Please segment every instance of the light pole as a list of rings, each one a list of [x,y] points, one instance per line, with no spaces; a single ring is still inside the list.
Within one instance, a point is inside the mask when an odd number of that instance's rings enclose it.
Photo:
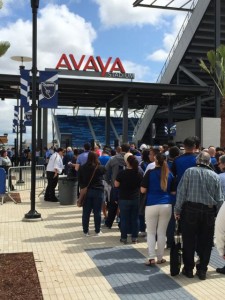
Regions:
[[[32,152],[31,161],[32,159],[31,168],[31,194],[30,192],[31,207],[30,211],[24,216],[24,221],[33,221],[42,220],[41,218],[41,214],[36,211],[35,208],[35,199],[36,177],[36,114],[37,104],[36,106],[37,95],[36,91],[37,87],[37,13],[39,5],[39,0],[31,0],[32,16],[32,31],[33,29],[32,36]]]

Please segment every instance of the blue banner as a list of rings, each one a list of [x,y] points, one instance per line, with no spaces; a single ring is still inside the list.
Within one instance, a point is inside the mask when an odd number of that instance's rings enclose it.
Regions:
[[[24,125],[27,126],[32,126],[32,111],[29,106],[29,109],[26,109],[25,107],[24,120]]]
[[[21,126],[20,125],[19,123],[18,126],[18,133],[20,133],[20,128],[21,127],[22,127],[21,130],[22,128],[22,133],[26,133],[26,127],[24,123],[24,120],[21,125]],[[12,133],[17,133],[17,123],[16,125],[15,120],[13,120],[13,128]]]
[[[47,71],[40,71],[39,74],[40,74],[39,79],[39,108],[57,108],[58,102],[58,74],[57,72]]]
[[[19,123],[19,106],[14,106],[14,114],[13,125],[14,123],[16,127]]]
[[[22,69],[20,72],[21,74],[20,82],[21,86],[20,93],[21,106],[27,109],[27,110],[30,109],[29,101],[30,83],[30,79],[29,70]]]
[[[13,126],[12,133],[16,133],[17,131],[16,125],[13,123]]]

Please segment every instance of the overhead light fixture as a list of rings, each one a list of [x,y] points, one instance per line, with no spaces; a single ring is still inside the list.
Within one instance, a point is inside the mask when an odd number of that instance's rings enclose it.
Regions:
[[[18,85],[11,85],[10,88],[19,90],[20,88],[20,86]]]
[[[177,94],[173,92],[166,92],[161,94],[164,96],[175,96]]]

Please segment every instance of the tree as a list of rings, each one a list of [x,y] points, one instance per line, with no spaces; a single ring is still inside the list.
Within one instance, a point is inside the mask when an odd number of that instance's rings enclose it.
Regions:
[[[4,55],[10,46],[10,43],[6,41],[2,41],[4,42],[0,42],[0,57]],[[2,1],[3,0],[0,0],[0,9],[1,9],[3,4]]]
[[[222,147],[225,147],[225,45],[221,45],[215,50],[211,50],[207,52],[207,57],[208,61],[206,66],[206,63],[201,59],[200,58],[200,63],[199,65],[212,79],[218,89],[222,99],[221,100],[221,111],[220,109],[221,122],[220,143]]]

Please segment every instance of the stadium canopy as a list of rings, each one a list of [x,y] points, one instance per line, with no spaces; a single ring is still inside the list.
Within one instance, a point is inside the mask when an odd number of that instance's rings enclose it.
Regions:
[[[115,108],[122,107],[124,96],[126,95],[128,99],[128,109],[140,109],[147,105],[157,105],[161,108],[167,108],[169,100],[174,105],[186,103],[199,97],[209,95],[211,89],[207,86],[193,85],[185,85],[163,84],[157,83],[137,82],[121,80],[121,81],[112,79],[110,80],[82,79],[78,78],[63,78],[59,78],[59,83],[58,106],[71,107],[86,107],[90,108],[105,107],[107,103],[110,107]],[[10,99],[19,99],[20,95],[20,76],[16,75],[6,75],[0,74],[0,96],[1,100]]]

